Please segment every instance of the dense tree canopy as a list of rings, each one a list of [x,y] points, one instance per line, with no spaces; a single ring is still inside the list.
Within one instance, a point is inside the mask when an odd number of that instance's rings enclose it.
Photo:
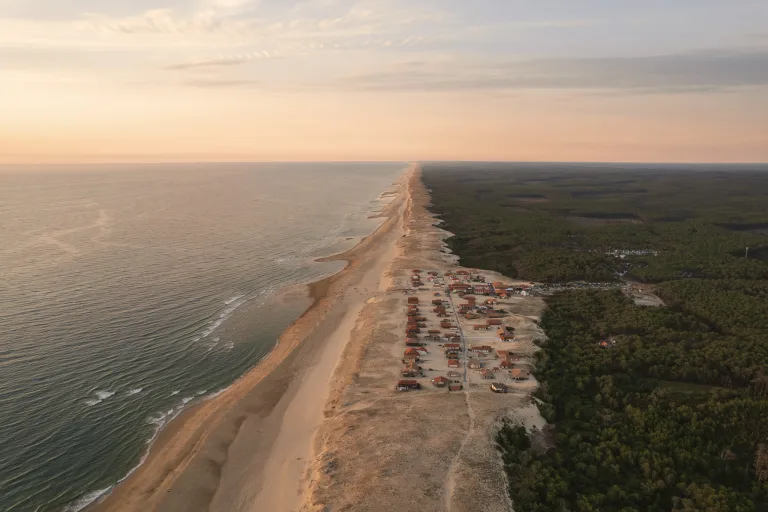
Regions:
[[[456,234],[450,245],[466,265],[493,269],[510,275],[545,281],[617,279],[619,274],[654,282],[667,307],[638,306],[618,290],[569,290],[547,298],[548,306],[541,323],[549,338],[537,355],[535,375],[542,385],[537,394],[542,414],[553,426],[552,443],[533,442],[523,427],[507,424],[498,435],[516,511],[768,511],[768,263],[761,248],[768,246],[768,174],[749,172],[669,172],[586,170],[559,173],[520,169],[427,169],[423,178],[432,191],[433,209],[442,215],[446,228]],[[608,338],[616,343],[606,349],[598,342]],[[753,258],[744,259],[745,247],[750,246]]]

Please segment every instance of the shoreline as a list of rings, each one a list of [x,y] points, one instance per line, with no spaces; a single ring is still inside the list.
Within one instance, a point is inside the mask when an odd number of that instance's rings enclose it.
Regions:
[[[217,493],[220,484],[224,484],[222,473],[227,459],[226,451],[235,441],[247,418],[241,415],[254,409],[244,401],[264,402],[253,396],[281,367],[294,366],[288,373],[298,383],[314,366],[290,364],[298,349],[322,323],[334,323],[327,317],[341,301],[336,289],[362,264],[367,252],[376,253],[371,248],[392,229],[407,191],[406,182],[412,171],[409,167],[393,184],[395,188],[388,190],[381,195],[395,198],[382,206],[377,217],[386,219],[353,247],[338,254],[317,258],[317,262],[346,261],[346,265],[336,273],[304,285],[312,302],[304,312],[283,332],[270,352],[229,386],[184,409],[155,434],[148,450],[135,468],[95,500],[81,509],[89,512],[112,510],[124,511],[165,510],[210,510],[215,504]],[[204,494],[191,501],[185,498],[201,475],[200,467],[211,466],[213,461],[219,468],[213,468],[219,481],[211,490],[211,482],[206,482]],[[293,398],[287,387],[280,397],[274,396],[268,401],[272,411],[279,402],[290,402]],[[231,503],[221,510],[232,510]],[[223,451],[224,462],[218,460]]]
[[[326,406],[326,418],[316,436],[308,491],[304,497],[300,512],[339,510],[450,512],[510,512],[512,507],[501,455],[495,448],[494,436],[505,417],[531,428],[540,428],[544,422],[531,402],[531,393],[537,385],[535,380],[511,384],[511,393],[492,393],[478,371],[465,370],[462,375],[452,375],[439,342],[423,343],[426,352],[420,354],[421,375],[408,375],[420,384],[420,390],[404,393],[396,392],[394,386],[403,376],[403,332],[407,324],[406,314],[409,295],[419,297],[422,304],[429,304],[442,289],[429,283],[414,290],[411,284],[412,270],[435,271],[439,275],[465,268],[447,248],[445,240],[449,234],[429,210],[430,196],[418,169],[410,176],[408,201],[402,220],[402,237],[397,243],[397,255],[389,271],[390,290],[364,306],[362,315],[334,375],[333,391]],[[505,323],[516,327],[516,340],[502,343],[498,338],[473,332],[470,319],[456,317],[465,351],[472,344],[490,344],[496,349],[512,350],[524,358],[520,365],[528,364],[537,349],[532,340],[542,334],[535,320],[544,308],[541,298],[529,297],[506,300],[504,307],[510,312]],[[433,378],[447,375],[463,383],[461,390],[451,392],[434,384]],[[512,283],[516,281],[491,271],[475,269],[489,281],[499,280]],[[429,305],[423,311],[428,327],[439,323],[438,316]]]

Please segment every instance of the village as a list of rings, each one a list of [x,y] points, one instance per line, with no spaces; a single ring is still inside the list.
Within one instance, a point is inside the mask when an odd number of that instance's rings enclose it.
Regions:
[[[405,307],[406,326],[403,335],[404,343],[397,346],[403,365],[395,387],[396,391],[433,390],[456,391],[474,389],[497,393],[530,392],[537,386],[531,375],[532,361],[521,353],[514,326],[518,318],[509,311],[514,299],[527,296],[534,284],[520,284],[510,285],[500,282],[490,282],[484,271],[463,269],[449,270],[443,273],[433,270],[412,269],[410,278],[412,287],[402,290],[407,299]]]

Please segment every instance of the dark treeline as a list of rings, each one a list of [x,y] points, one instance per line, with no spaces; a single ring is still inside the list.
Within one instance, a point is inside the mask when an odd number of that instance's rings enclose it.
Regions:
[[[768,511],[768,263],[759,250],[768,245],[768,174],[741,172],[656,171],[593,169],[560,172],[525,169],[443,168],[426,166],[423,180],[432,191],[433,209],[456,236],[449,243],[465,265],[497,270],[513,276],[545,281],[614,279],[623,270],[638,279],[654,282],[667,308],[640,307],[617,290],[570,290],[550,297],[541,323],[549,338],[537,355],[536,372],[541,413],[553,426],[552,433],[529,436],[522,427],[507,424],[498,436],[516,511]],[[757,248],[754,258],[744,259],[745,247]],[[611,348],[600,348],[600,340],[612,340]],[[619,250],[625,258],[607,253]]]
[[[616,272],[628,266],[631,275],[647,282],[660,282],[685,275],[721,279],[768,279],[768,181],[768,172],[719,170],[713,169],[703,172],[674,170],[650,171],[633,168],[615,172],[607,168],[555,171],[518,165],[512,171],[502,168],[426,165],[423,177],[433,196],[433,210],[445,223],[445,228],[457,235],[448,240],[449,245],[468,266],[492,266],[511,277],[553,282],[576,280],[598,281],[615,278]],[[629,256],[621,260],[605,253],[614,250],[655,250],[653,255]],[[753,257],[744,259],[747,246]]]

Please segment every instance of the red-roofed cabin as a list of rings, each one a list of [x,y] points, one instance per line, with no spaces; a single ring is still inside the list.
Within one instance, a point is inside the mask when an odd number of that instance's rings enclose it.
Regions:
[[[437,387],[445,387],[450,382],[448,378],[441,376],[439,376],[432,379],[433,386],[434,385]]]
[[[421,388],[420,384],[414,380],[400,380],[397,382],[396,389],[399,391],[404,391],[417,390]]]
[[[502,320],[498,319],[490,318],[487,321],[487,325],[502,325]]]
[[[453,383],[448,386],[449,391],[461,391],[462,389],[462,385],[459,383]]]
[[[460,364],[460,362],[459,361],[455,359],[452,359],[448,361],[448,367],[451,368],[459,368]]]
[[[452,349],[459,350],[461,346],[459,343],[446,343],[443,347],[447,350]]]
[[[412,347],[405,350],[403,359],[407,361],[419,361],[420,357],[420,355],[419,351]]]
[[[515,380],[526,380],[529,378],[530,374],[531,373],[527,370],[523,369],[514,369],[510,371],[510,373],[511,377]]]

